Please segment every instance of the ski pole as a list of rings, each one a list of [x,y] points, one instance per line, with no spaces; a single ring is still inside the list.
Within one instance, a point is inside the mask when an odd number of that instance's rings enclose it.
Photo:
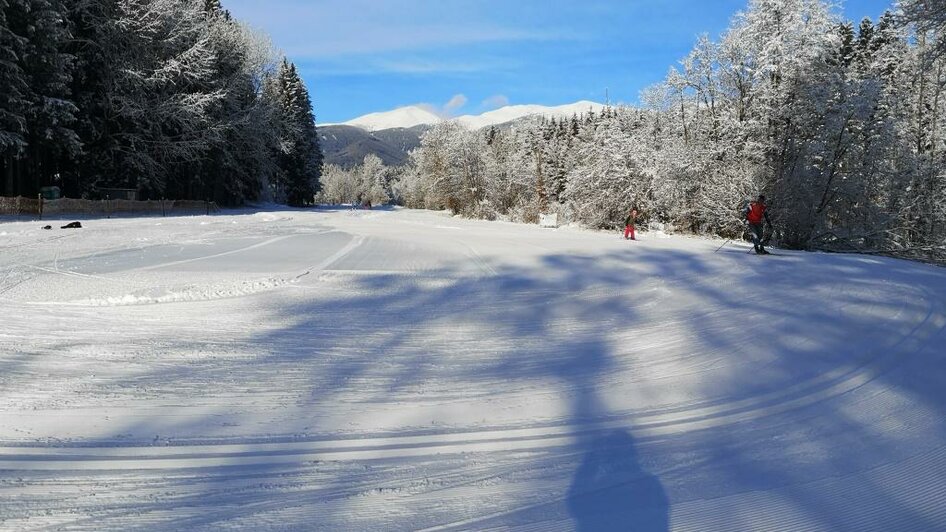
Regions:
[[[719,251],[733,240],[731,239],[729,239],[722,245],[713,252],[715,253]]]

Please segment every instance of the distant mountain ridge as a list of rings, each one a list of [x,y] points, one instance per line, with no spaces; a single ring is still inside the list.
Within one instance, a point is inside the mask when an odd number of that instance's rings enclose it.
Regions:
[[[420,146],[420,138],[431,126],[419,125],[409,128],[392,128],[371,132],[361,128],[347,125],[326,125],[318,127],[320,142],[326,164],[334,164],[347,169],[362,163],[367,154],[376,154],[386,166],[401,166],[407,162],[409,152]]]
[[[361,164],[367,154],[376,154],[387,166],[399,166],[407,163],[409,152],[420,146],[420,137],[434,125],[447,121],[455,121],[467,129],[475,130],[491,126],[504,125],[529,116],[543,116],[549,118],[566,118],[575,115],[583,115],[591,111],[598,113],[607,106],[591,101],[581,101],[559,106],[523,105],[512,105],[477,115],[466,115],[454,118],[443,118],[432,112],[417,106],[402,107],[391,111],[368,114],[340,124],[327,124],[318,126],[321,147],[327,164],[334,164],[347,168]]]
[[[465,115],[454,119],[468,129],[479,129],[490,126],[503,124],[530,116],[542,116],[548,118],[565,118],[573,116],[586,114],[590,111],[597,113],[604,109],[605,105],[590,101],[581,101],[570,104],[555,106],[529,105],[510,105],[478,115]]]
[[[357,127],[369,131],[377,131],[395,128],[410,128],[422,125],[431,126],[441,122],[442,118],[432,112],[416,106],[408,106],[385,112],[380,112],[368,114],[337,125]]]
[[[395,128],[411,128],[422,125],[431,126],[447,121],[455,121],[469,129],[475,129],[502,124],[529,116],[544,116],[548,118],[559,118],[585,114],[590,111],[599,112],[606,105],[585,100],[570,104],[555,106],[529,105],[510,105],[478,115],[468,115],[452,118],[445,118],[419,106],[408,106],[384,112],[371,113],[340,124],[329,124],[325,126],[347,126],[356,127],[371,132]]]

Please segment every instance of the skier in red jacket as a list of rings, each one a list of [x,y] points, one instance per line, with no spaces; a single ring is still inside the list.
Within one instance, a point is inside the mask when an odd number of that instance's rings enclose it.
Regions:
[[[765,196],[761,194],[757,201],[749,203],[745,211],[745,216],[749,228],[755,251],[758,254],[770,254],[765,250],[763,236],[764,233],[763,222],[771,229],[772,225],[770,220],[766,211]]]

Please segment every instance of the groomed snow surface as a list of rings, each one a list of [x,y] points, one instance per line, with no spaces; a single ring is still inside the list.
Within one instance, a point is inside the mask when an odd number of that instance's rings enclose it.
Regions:
[[[610,233],[463,220],[438,213],[402,210],[241,212],[205,217],[84,220],[84,229],[42,231],[46,221],[0,223],[0,529],[309,530],[946,530],[946,271],[930,266],[875,257],[792,253],[759,258],[735,243],[714,254],[721,241],[645,234],[635,243]]]

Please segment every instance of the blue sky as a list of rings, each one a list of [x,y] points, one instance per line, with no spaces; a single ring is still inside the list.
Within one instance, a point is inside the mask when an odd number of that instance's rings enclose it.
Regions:
[[[607,91],[612,102],[636,103],[640,90],[663,79],[670,68],[689,52],[699,34],[706,33],[715,38],[725,30],[734,14],[748,6],[746,0],[243,0],[223,0],[224,5],[234,16],[267,33],[276,47],[284,52],[300,69],[312,95],[318,123],[340,122],[373,112],[421,103],[444,115],[478,114],[506,104],[531,104],[558,105],[586,99],[603,102]],[[846,0],[839,10],[846,19],[877,18],[893,0]]]

